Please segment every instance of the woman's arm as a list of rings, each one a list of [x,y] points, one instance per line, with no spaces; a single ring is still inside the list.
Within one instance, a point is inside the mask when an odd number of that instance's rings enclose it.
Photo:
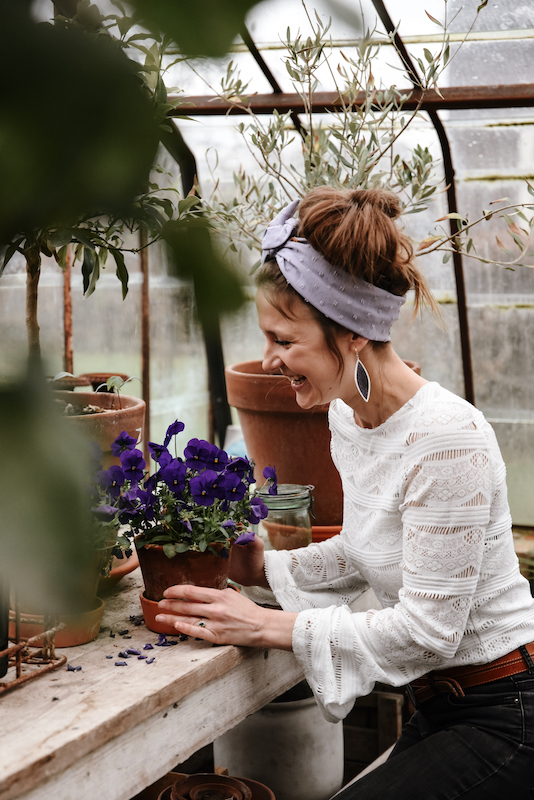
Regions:
[[[162,613],[157,616],[157,621],[172,625],[179,632],[206,640],[215,644],[229,644],[260,647],[273,647],[285,650],[292,650],[292,634],[297,614],[265,608],[257,605],[233,589],[220,590],[186,585],[172,586],[165,591],[165,600],[160,601],[159,606]]]

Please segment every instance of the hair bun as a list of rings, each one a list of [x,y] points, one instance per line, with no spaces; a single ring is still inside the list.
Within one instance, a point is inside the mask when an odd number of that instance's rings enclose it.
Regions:
[[[351,202],[362,207],[368,205],[379,211],[383,212],[390,218],[394,220],[400,217],[402,210],[401,205],[396,195],[388,191],[377,188],[376,189],[354,190],[350,191],[350,196]]]

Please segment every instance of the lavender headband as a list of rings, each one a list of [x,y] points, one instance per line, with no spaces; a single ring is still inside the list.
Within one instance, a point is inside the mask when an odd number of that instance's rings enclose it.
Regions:
[[[287,281],[303,299],[330,319],[372,341],[389,341],[391,326],[398,317],[405,298],[386,291],[333,266],[303,238],[292,236],[299,223],[292,215],[300,203],[297,199],[282,210],[265,231],[262,243],[262,263],[269,259],[274,258]]]

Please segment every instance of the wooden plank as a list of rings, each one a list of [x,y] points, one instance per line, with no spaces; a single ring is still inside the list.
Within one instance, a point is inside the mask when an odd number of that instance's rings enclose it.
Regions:
[[[4,737],[0,755],[0,797],[4,800],[28,796],[36,800],[77,796],[71,779],[82,780],[88,796],[97,791],[105,800],[125,800],[245,717],[303,678],[293,653],[226,646],[213,648],[209,643],[189,640],[170,647],[155,647],[147,653],[157,659],[149,665],[134,656],[126,660],[127,667],[115,667],[119,652],[129,648],[141,650],[146,642],[155,644],[158,637],[143,626],[133,628],[129,615],[140,613],[139,595],[141,580],[139,572],[125,578],[118,594],[108,600],[101,632],[95,643],[57,651],[67,654],[69,663],[83,668],[73,673],[62,668],[0,698]],[[127,789],[114,785],[127,773]],[[118,631],[129,629],[128,640],[118,636]],[[111,779],[113,788],[102,783]]]

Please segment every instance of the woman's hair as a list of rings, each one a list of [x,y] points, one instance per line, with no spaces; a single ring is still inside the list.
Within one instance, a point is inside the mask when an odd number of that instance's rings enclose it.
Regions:
[[[334,266],[400,297],[413,289],[415,293],[415,314],[424,303],[439,315],[439,310],[426,281],[415,260],[412,242],[394,221],[401,215],[401,207],[396,195],[381,189],[341,190],[324,186],[311,190],[299,204],[299,225],[297,235],[304,238]],[[283,313],[283,306],[290,310],[293,300],[300,295],[290,286],[274,261],[270,260],[261,267],[256,278],[257,286],[268,292],[277,309]],[[309,308],[323,328],[328,346],[341,359],[335,343],[335,333],[344,329],[308,304]]]

